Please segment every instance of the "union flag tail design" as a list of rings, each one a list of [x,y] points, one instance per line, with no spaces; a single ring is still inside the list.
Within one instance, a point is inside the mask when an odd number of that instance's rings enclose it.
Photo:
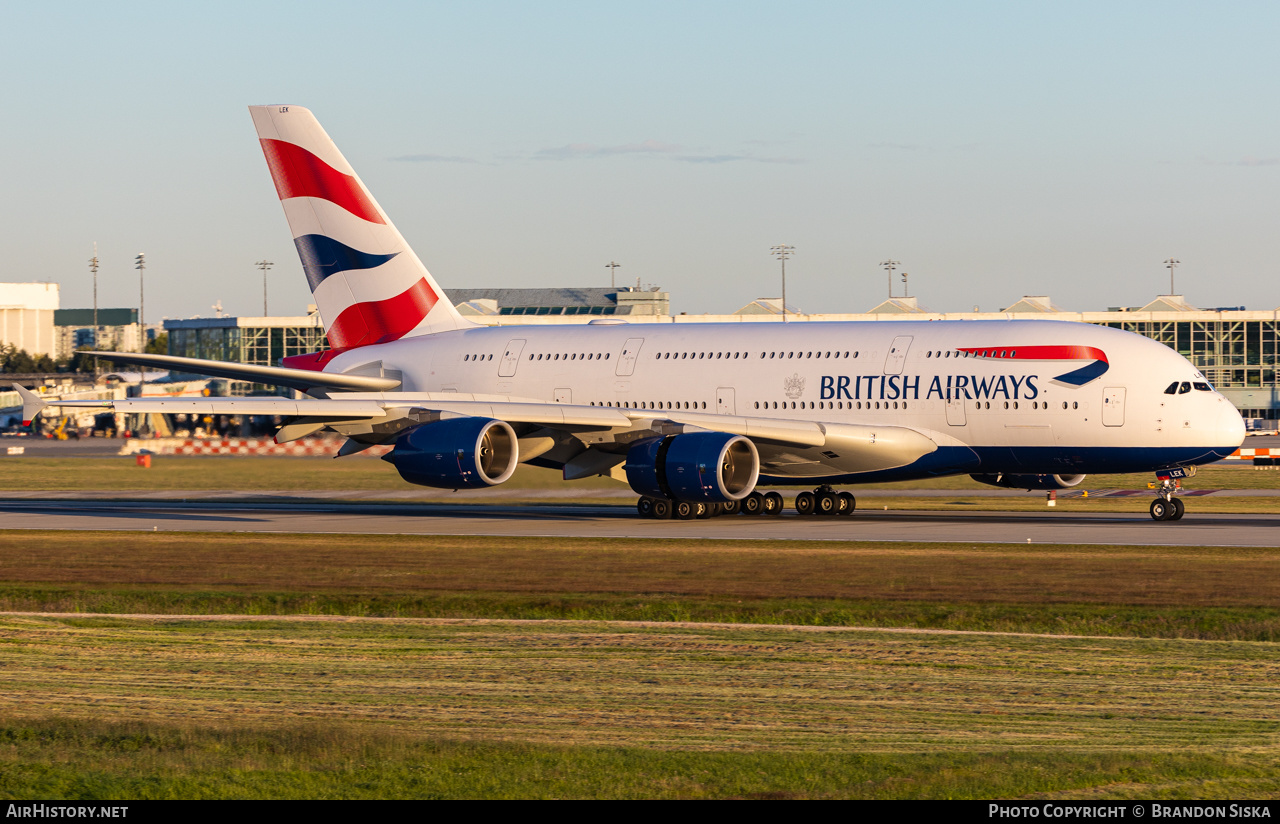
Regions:
[[[472,325],[461,316],[385,214],[310,111],[299,106],[251,106],[250,111],[305,272],[333,348],[345,349]]]

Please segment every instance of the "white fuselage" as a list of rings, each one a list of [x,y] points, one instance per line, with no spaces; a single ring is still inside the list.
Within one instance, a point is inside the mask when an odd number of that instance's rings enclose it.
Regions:
[[[942,454],[893,477],[960,472],[1104,472],[1141,471],[1216,461],[1240,446],[1244,424],[1230,401],[1209,388],[1191,363],[1164,345],[1135,334],[1089,324],[1048,321],[893,322],[688,324],[597,323],[580,325],[482,327],[411,338],[341,353],[328,364],[326,372],[358,371],[380,361],[383,371],[399,371],[405,392],[449,392],[623,408],[684,410],[750,417],[906,427],[933,438]],[[1166,395],[1171,383],[1201,384],[1199,389]]]

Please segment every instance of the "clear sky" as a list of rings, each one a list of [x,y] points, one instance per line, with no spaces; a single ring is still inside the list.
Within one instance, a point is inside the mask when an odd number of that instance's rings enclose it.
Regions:
[[[1196,306],[1280,307],[1275,247],[1280,124],[1280,3],[833,2],[309,2],[4,3],[1,237],[8,280],[61,282],[63,307],[90,306],[92,243],[100,248],[100,306],[134,306],[139,296],[133,255],[147,252],[147,320],[209,314],[216,300],[231,314],[259,314],[263,305],[257,259],[271,259],[271,313],[300,314],[310,297],[245,106],[284,103],[310,107],[444,288],[608,285],[608,261],[620,262],[619,281],[669,288],[675,312],[726,312],[779,290],[772,244],[798,247],[788,267],[788,301],[804,311],[863,311],[886,296],[885,257],[900,260],[922,305],[938,311],[996,310],[1027,294],[1048,294],[1070,311],[1142,304],[1169,289],[1165,258],[1179,258],[1178,289]]]

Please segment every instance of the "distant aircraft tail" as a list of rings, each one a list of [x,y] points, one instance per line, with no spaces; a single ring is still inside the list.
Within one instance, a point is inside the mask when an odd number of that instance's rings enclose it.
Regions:
[[[356,175],[354,171],[310,111],[300,106],[250,106],[250,111],[305,272],[333,349],[344,349],[470,326],[461,316]]]

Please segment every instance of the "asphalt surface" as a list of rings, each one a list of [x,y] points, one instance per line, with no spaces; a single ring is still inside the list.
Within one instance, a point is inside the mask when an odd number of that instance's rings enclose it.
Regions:
[[[321,503],[152,502],[62,501],[0,501],[0,529],[128,530],[214,532],[467,535],[567,537],[787,540],[860,540],[886,542],[940,542],[1270,547],[1280,544],[1280,515],[1240,515],[1196,514],[1192,499],[1186,517],[1180,522],[1154,522],[1144,514],[1086,514],[1045,511],[1027,513],[890,511],[862,508],[854,517],[801,518],[791,513],[775,518],[732,516],[693,521],[639,519],[632,506],[482,505]]]

